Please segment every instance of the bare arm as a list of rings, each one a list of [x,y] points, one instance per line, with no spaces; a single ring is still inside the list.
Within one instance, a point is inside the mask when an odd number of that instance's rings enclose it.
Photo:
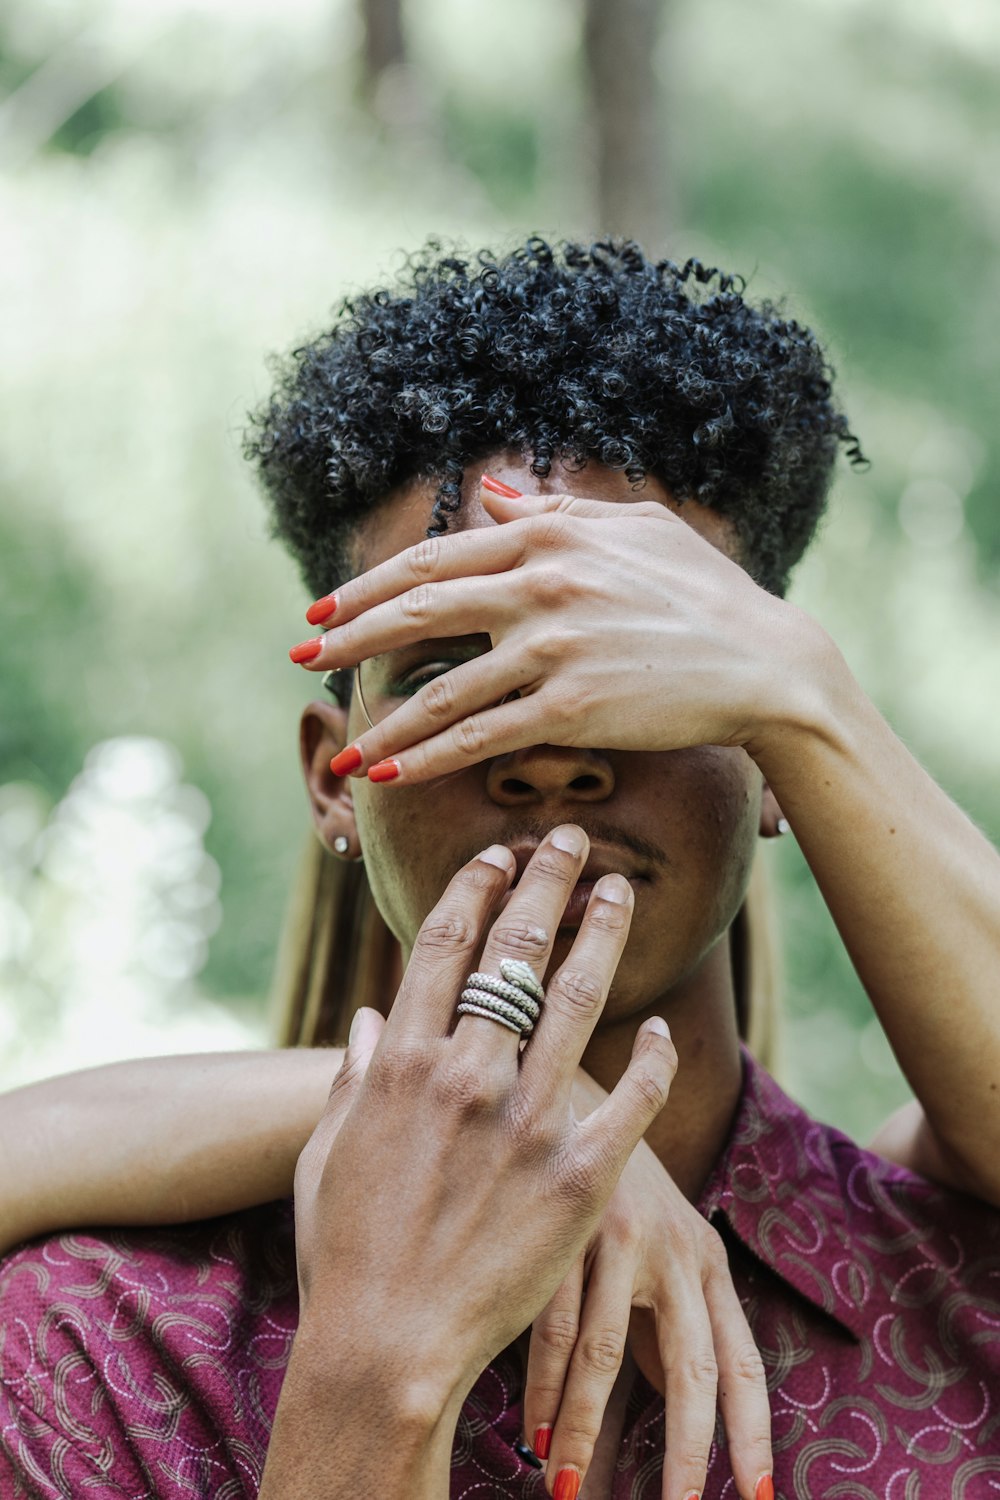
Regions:
[[[320,1117],[344,1051],[300,1049],[158,1058],[109,1065],[48,1080],[0,1095],[0,1254],[28,1237],[70,1226],[179,1222],[229,1212],[291,1193],[296,1160]]]
[[[919,1105],[906,1106],[879,1131],[874,1147],[919,1172],[1000,1206],[1000,855],[907,751],[857,684],[836,647],[813,622],[800,615],[809,694],[800,720],[747,747],[766,777],[792,827]]]

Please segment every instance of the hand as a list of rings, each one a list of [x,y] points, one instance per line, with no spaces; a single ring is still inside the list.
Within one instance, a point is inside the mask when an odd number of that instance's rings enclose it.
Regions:
[[[399,994],[345,1116],[341,1108],[346,1082],[332,1091],[330,1105],[303,1157],[296,1190],[306,1209],[296,1227],[304,1341],[313,1362],[324,1352],[355,1391],[390,1389],[441,1413],[464,1395],[486,1364],[540,1312],[581,1251],[636,1144],[664,1104],[677,1059],[662,1022],[648,1021],[638,1032],[629,1066],[609,1098],[583,1121],[576,1121],[570,1098],[575,1071],[606,996],[627,936],[633,896],[627,882],[613,874],[599,880],[567,960],[551,979],[541,1018],[521,1053],[518,1036],[483,1018],[454,1015],[458,995],[482,942],[490,910],[509,885],[515,867],[510,851],[497,847],[459,871],[421,929]],[[502,956],[527,957],[544,974],[560,918],[587,857],[587,836],[572,825],[555,831],[540,845],[487,939],[479,967],[496,972]]]
[[[703,1491],[718,1399],[727,1433],[729,1457],[739,1495],[752,1500],[761,1476],[772,1472],[769,1405],[763,1366],[731,1281],[725,1249],[717,1233],[685,1198],[644,1141],[631,1155],[591,1242],[532,1327],[524,1401],[524,1431],[554,1473],[569,1465],[586,1474],[627,1343],[643,1375],[666,1397],[667,1425],[662,1494],[671,1499]],[[590,1108],[604,1093],[584,1074],[576,1091]],[[538,1428],[552,1429],[539,1440]]]
[[[555,496],[502,499],[483,490],[482,501],[502,523],[424,541],[344,585],[318,655],[302,664],[313,670],[343,667],[403,645],[457,635],[484,634],[494,648],[441,673],[355,742],[363,758],[355,773],[392,757],[398,767],[397,784],[423,781],[538,742],[626,750],[670,750],[705,744],[752,747],[770,727],[796,720],[802,707],[803,658],[824,635],[801,611],[761,589],[742,568],[661,503],[620,504]]]

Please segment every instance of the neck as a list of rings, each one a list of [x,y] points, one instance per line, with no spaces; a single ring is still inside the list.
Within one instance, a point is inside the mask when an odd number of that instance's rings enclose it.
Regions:
[[[581,1066],[606,1090],[612,1090],[628,1066],[635,1034],[642,1022],[653,1014],[662,1015],[669,1025],[679,1061],[668,1102],[644,1138],[687,1197],[695,1202],[727,1140],[741,1087],[741,1062],[728,940],[723,937],[693,974],[642,1012],[598,1028],[584,1054]]]

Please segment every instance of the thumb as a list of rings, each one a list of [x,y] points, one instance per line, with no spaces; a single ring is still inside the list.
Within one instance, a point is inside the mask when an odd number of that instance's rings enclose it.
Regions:
[[[339,1121],[350,1107],[367,1070],[368,1065],[385,1026],[385,1018],[371,1007],[359,1007],[352,1020],[347,1047],[340,1067],[333,1081],[326,1113],[328,1117],[333,1113]]]
[[[542,514],[558,513],[585,518],[621,520],[623,511],[645,515],[659,516],[667,513],[665,507],[654,502],[608,502],[558,493],[540,494],[500,494],[494,487],[498,482],[484,474],[480,497],[484,509],[500,523]]]

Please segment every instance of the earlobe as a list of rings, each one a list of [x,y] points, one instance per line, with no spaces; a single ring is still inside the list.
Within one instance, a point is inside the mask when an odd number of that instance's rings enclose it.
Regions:
[[[759,829],[759,836],[765,838],[773,838],[788,833],[790,826],[785,818],[774,794],[765,781],[762,796]]]
[[[330,770],[330,761],[344,746],[346,738],[346,713],[341,706],[317,700],[309,704],[303,712],[300,724],[300,758],[315,828],[326,848],[340,858],[361,858],[361,853],[354,815],[351,779],[337,776]]]

